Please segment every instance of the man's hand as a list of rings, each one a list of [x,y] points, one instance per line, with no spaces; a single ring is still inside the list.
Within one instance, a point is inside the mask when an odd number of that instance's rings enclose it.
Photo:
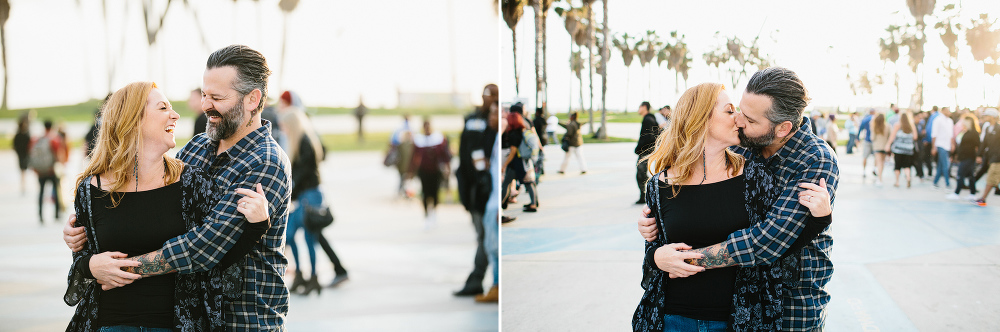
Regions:
[[[684,259],[700,259],[704,257],[701,253],[685,252],[680,250],[689,250],[693,248],[683,243],[673,243],[658,248],[654,253],[654,261],[659,269],[668,273],[670,278],[679,278],[688,277],[697,273],[705,270],[705,268],[685,263]]]
[[[64,240],[69,248],[74,252],[78,252],[82,250],[87,240],[84,227],[74,227],[76,219],[76,214],[71,214],[67,223],[63,230]]]
[[[92,256],[89,263],[91,272],[102,288],[104,290],[125,286],[140,278],[140,275],[123,271],[121,267],[134,267],[139,265],[139,262],[122,259],[129,257],[125,254],[120,252],[106,252]]]
[[[643,238],[647,241],[651,242],[657,239],[658,232],[656,224],[655,219],[647,216],[651,214],[651,211],[648,206],[644,206],[643,208],[641,217],[638,220],[638,229]]]

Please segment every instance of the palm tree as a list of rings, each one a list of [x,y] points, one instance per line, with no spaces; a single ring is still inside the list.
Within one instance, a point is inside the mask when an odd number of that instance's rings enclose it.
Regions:
[[[692,60],[689,56],[690,53],[684,40],[684,35],[678,36],[677,31],[672,31],[670,35],[673,40],[673,44],[667,44],[664,50],[667,55],[666,59],[668,63],[668,68],[675,72],[675,93],[679,93],[679,84],[678,80],[680,76],[684,76],[685,88],[688,75],[688,71],[690,68],[690,63]]]
[[[547,98],[547,79],[545,69],[546,65],[545,54],[546,35],[545,30],[548,11],[551,7],[554,0],[528,0],[535,12],[535,61],[536,89],[535,100],[536,98],[536,107],[542,107]]]
[[[519,94],[519,77],[517,69],[516,50],[516,31],[515,29],[518,22],[523,14],[523,8],[527,0],[503,0],[501,10],[502,10],[504,19],[509,28],[511,29],[513,41],[513,51],[515,86],[515,91],[518,96]]]
[[[151,0],[143,1],[143,9],[146,34],[147,38],[147,42],[150,53],[152,53],[153,46],[156,42],[156,38],[163,27],[165,17],[169,10],[172,0],[167,0],[166,6],[160,14],[154,13],[153,4]],[[150,61],[149,68],[149,74],[152,75],[152,65]]]
[[[601,41],[601,62],[602,74],[601,117],[601,125],[597,135],[597,139],[606,139],[606,116],[607,72],[607,62],[610,55],[609,41],[610,39],[610,30],[608,26],[608,0],[602,0],[603,8],[603,23],[602,25],[603,37]]]
[[[894,85],[896,88],[896,104],[899,104],[899,98],[900,94],[899,89],[899,79],[898,70],[896,70],[896,64],[900,56],[899,48],[902,44],[901,33],[901,27],[896,25],[891,25],[885,29],[889,34],[888,38],[880,38],[880,58],[884,63],[888,61],[894,63]]]
[[[589,55],[589,71],[588,76],[590,97],[590,101],[588,111],[588,123],[591,134],[595,133],[593,122],[593,108],[594,92],[593,83],[594,65],[595,63],[593,50],[595,46],[595,32],[594,15],[592,5],[595,0],[582,0],[586,11],[587,24],[586,33],[587,48]]]
[[[1000,29],[995,30],[991,28],[995,22],[989,20],[988,14],[980,14],[979,21],[973,20],[970,27],[966,31],[966,42],[971,48],[974,60],[982,62],[985,76],[1000,74],[1000,65],[998,65],[998,59],[1000,59],[1000,49],[997,48],[1000,43]],[[993,58],[992,64],[986,62],[987,58]],[[986,97],[986,85],[984,85],[984,102]]]
[[[658,50],[663,43],[662,42],[653,30],[647,30],[646,35],[636,46],[638,57],[640,61],[640,65],[644,68],[650,63],[657,54]],[[651,68],[647,70],[647,94],[651,93]]]
[[[909,38],[904,36],[904,41],[909,41],[908,45],[909,49],[910,65],[914,73],[917,74],[918,68],[923,61],[924,51],[923,49],[926,42],[926,37],[924,30],[926,25],[923,18],[924,16],[931,15],[934,9],[936,0],[907,0],[906,2],[912,16],[916,19],[916,23],[915,27],[917,31],[913,34],[909,34]],[[918,108],[922,106],[923,100],[923,76],[921,72],[918,84],[918,98],[916,104]]]
[[[630,66],[635,57],[636,53],[635,46],[629,45],[629,42],[632,37],[626,33],[622,33],[621,39],[613,39],[613,45],[621,52],[624,63],[627,69],[625,103],[628,105],[628,96],[630,81]],[[625,113],[627,114],[628,106],[626,106]]]
[[[2,65],[4,73],[3,82],[3,93],[2,102],[0,102],[0,111],[7,111],[8,72],[8,69],[6,61],[6,56],[5,25],[9,17],[10,5],[8,0],[0,0],[0,49],[0,65]]]
[[[286,49],[288,37],[287,37],[289,18],[290,13],[295,10],[299,2],[298,0],[280,0],[278,5],[282,12],[283,16],[283,24],[281,54],[281,59],[278,83],[279,87],[282,86],[285,69],[286,57]]]
[[[584,61],[582,55],[582,46],[586,44],[587,36],[584,24],[580,21],[585,14],[584,8],[574,8],[571,3],[567,1],[568,5],[565,7],[558,7],[554,9],[558,15],[564,18],[565,25],[564,26],[567,32],[570,36],[570,49],[571,53],[570,60],[570,66],[572,71],[577,77],[579,83],[580,99],[580,110],[585,109],[583,96],[582,71],[584,67]],[[571,87],[570,100],[570,106],[572,103],[572,89]],[[574,43],[577,47],[578,51],[573,51]],[[568,107],[572,110],[572,106]]]
[[[958,52],[957,45],[958,35],[954,32],[963,30],[961,24],[956,21],[958,17],[958,13],[954,4],[947,4],[942,11],[942,14],[949,14],[942,20],[935,24],[934,28],[939,30],[942,41],[948,49],[949,59],[947,63],[942,62],[942,68],[937,69],[938,73],[944,73],[949,80],[948,87],[953,90],[957,109],[958,103],[957,91],[958,85],[958,81],[963,75],[961,67],[957,62]]]

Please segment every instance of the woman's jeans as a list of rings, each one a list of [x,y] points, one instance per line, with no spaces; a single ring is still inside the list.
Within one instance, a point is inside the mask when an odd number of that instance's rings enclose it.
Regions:
[[[846,152],[848,154],[852,154],[853,150],[858,138],[858,134],[852,133],[850,135],[849,133],[849,138],[847,143]]]
[[[100,327],[99,332],[172,332],[173,330],[169,328],[140,327],[132,326],[120,325],[115,326],[106,326]]]
[[[309,261],[313,276],[316,274],[315,268],[316,264],[316,252],[315,247],[317,242],[315,235],[304,228],[304,220],[305,214],[304,205],[314,207],[318,207],[322,205],[323,197],[317,186],[304,191],[298,196],[296,208],[289,214],[288,225],[286,229],[286,245],[291,248],[293,259],[297,270],[301,270],[301,268],[295,236],[299,229],[302,229],[304,232],[307,249],[310,256]]]
[[[933,183],[937,187],[939,179],[943,177],[945,180],[945,185],[950,187],[950,176],[949,151],[943,148],[939,147],[935,147],[937,150],[937,165],[936,172]]]
[[[716,321],[698,320],[676,315],[671,315],[669,314],[664,316],[664,332],[726,332],[728,325],[728,323],[724,321]]]
[[[977,192],[975,185],[974,171],[975,165],[975,159],[968,159],[959,161],[957,181],[957,185],[955,191],[956,196],[964,188],[969,188],[970,194],[975,195]],[[966,185],[966,180],[969,183]]]
[[[484,233],[483,245],[488,257],[490,265],[492,266],[493,278],[493,285],[498,287],[499,267],[498,261],[499,257],[498,247],[499,245],[499,204],[500,188],[494,185],[486,205],[486,209],[482,221]],[[495,171],[492,176],[500,176]],[[498,171],[499,167],[494,168]]]

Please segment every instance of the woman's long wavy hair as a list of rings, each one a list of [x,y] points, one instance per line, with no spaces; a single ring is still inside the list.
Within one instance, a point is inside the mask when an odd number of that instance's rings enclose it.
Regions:
[[[726,89],[724,85],[716,83],[702,83],[685,91],[678,101],[672,113],[671,124],[667,129],[659,135],[653,152],[642,160],[649,160],[648,166],[650,173],[655,175],[669,167],[673,169],[674,177],[667,177],[668,183],[677,184],[685,182],[692,177],[696,163],[704,156],[705,146],[705,141],[708,135],[708,128],[719,94]],[[727,149],[726,153],[727,165],[731,175],[735,176],[743,167],[744,161],[743,157]],[[674,185],[673,190],[673,198],[678,194],[681,186]]]
[[[117,207],[130,179],[135,177],[134,173],[143,144],[142,123],[149,93],[158,86],[153,82],[135,82],[127,85],[114,93],[101,109],[101,124],[91,159],[76,181],[78,187],[85,178],[91,175],[99,176],[105,174],[113,180],[109,183],[112,202],[112,208]],[[166,164],[165,185],[178,181],[183,167],[182,162],[164,153]]]

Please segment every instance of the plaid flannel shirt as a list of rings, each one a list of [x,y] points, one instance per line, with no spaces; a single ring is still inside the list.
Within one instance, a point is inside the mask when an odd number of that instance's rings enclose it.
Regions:
[[[737,147],[733,150],[749,158],[763,160],[768,169],[775,174],[782,192],[767,216],[766,221],[752,227],[732,233],[724,243],[733,260],[740,266],[750,266],[775,263],[796,239],[804,227],[809,209],[798,203],[799,183],[807,182],[818,184],[821,177],[826,180],[832,205],[839,180],[839,170],[836,157],[827,144],[811,132],[809,118],[805,118],[800,128],[772,157],[764,159],[760,151]],[[833,267],[830,257],[833,242],[829,226],[801,250],[799,263],[800,273],[799,285],[790,286],[788,296],[784,297],[783,331],[809,331],[822,329],[826,314],[825,309],[831,297],[824,288],[832,277]]]
[[[180,273],[190,273],[208,270],[215,266],[238,239],[242,232],[238,225],[243,216],[237,209],[237,202],[243,196],[234,193],[238,187],[254,190],[255,184],[260,183],[269,202],[271,226],[240,266],[244,276],[243,294],[241,298],[230,303],[225,313],[227,331],[284,331],[284,321],[288,308],[288,293],[283,278],[287,263],[283,251],[290,196],[290,171],[288,158],[270,135],[271,123],[262,119],[263,126],[250,133],[227,151],[217,154],[218,142],[210,140],[205,134],[196,135],[176,156],[187,164],[204,169],[213,177],[221,195],[206,223],[194,230],[167,241],[163,247],[163,252],[169,264]]]

